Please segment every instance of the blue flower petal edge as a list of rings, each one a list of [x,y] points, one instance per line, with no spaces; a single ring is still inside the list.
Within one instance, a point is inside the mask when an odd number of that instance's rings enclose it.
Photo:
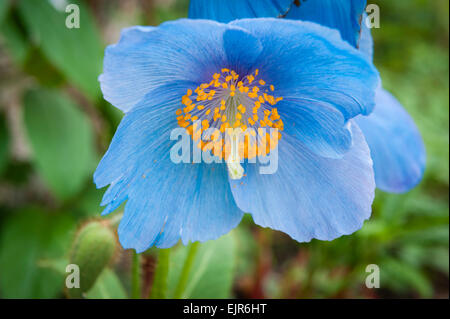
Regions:
[[[418,184],[421,180],[424,174],[426,159],[426,153],[424,144],[421,136],[413,120],[400,104],[390,93],[380,87],[376,93],[376,106],[374,112],[368,116],[360,116],[355,119],[365,136],[370,148],[374,164],[375,176],[377,187],[386,192],[399,193],[408,191]]]

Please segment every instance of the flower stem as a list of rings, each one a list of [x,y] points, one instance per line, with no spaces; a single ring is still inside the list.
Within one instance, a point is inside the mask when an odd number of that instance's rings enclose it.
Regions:
[[[155,299],[165,299],[167,290],[167,281],[168,277],[169,265],[170,249],[159,249],[157,262],[150,298]]]
[[[183,294],[186,288],[187,283],[189,274],[192,268],[193,262],[197,253],[199,246],[199,242],[195,242],[190,245],[188,253],[180,275],[180,278],[176,287],[174,295],[174,298],[178,299],[183,297]]]
[[[132,297],[133,299],[137,299],[141,298],[141,273],[140,264],[141,260],[140,255],[133,251],[132,262],[132,283],[131,281],[132,287]]]

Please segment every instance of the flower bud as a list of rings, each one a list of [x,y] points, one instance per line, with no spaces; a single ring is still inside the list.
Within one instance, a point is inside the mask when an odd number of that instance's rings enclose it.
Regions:
[[[91,221],[83,226],[78,232],[75,238],[72,249],[70,253],[70,263],[78,266],[80,273],[80,280],[79,288],[66,289],[67,293],[70,298],[81,298],[83,294],[91,289],[98,277],[103,270],[110,262],[114,255],[116,249],[117,241],[113,231],[109,228],[107,223],[99,221]]]

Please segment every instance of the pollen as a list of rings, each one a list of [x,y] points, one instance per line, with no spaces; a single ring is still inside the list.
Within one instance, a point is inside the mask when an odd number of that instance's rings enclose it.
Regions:
[[[195,142],[195,146],[227,161],[230,173],[237,178],[243,177],[238,164],[239,159],[250,158],[261,155],[266,155],[277,146],[284,126],[276,104],[284,99],[280,96],[276,96],[276,88],[261,78],[259,68],[250,74],[242,75],[228,68],[223,68],[218,72],[212,74],[210,82],[205,82],[194,88],[188,89],[185,95],[180,97],[181,105],[175,112],[178,125],[185,129]],[[211,142],[201,141],[202,131],[207,129],[216,129],[218,134],[212,133]],[[237,131],[243,132],[244,138],[240,140]],[[233,154],[229,155],[232,149]]]

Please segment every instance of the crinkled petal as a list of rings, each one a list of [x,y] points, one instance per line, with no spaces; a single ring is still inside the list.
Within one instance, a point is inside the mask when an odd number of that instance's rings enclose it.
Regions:
[[[104,98],[118,108],[126,112],[132,109],[149,92],[172,81],[188,81],[200,84],[210,80],[213,73],[227,65],[227,55],[225,51],[223,38],[225,31],[238,28],[218,23],[213,21],[180,19],[176,21],[163,23],[158,27],[133,27],[123,30],[120,42],[110,46],[105,50],[104,67],[104,72],[99,78]],[[247,46],[248,56],[251,56],[252,47]]]
[[[424,144],[420,134],[413,120],[400,104],[390,93],[380,88],[377,90],[376,99],[376,106],[374,112],[369,116],[361,116],[355,119],[365,136],[370,149],[374,164],[375,176],[377,187],[385,191],[390,192],[399,193],[408,191],[419,183],[423,176],[426,160],[426,154]]]
[[[162,136],[155,130],[164,128],[164,132],[172,129],[178,127],[175,113],[177,109],[180,98],[186,92],[186,88],[190,88],[189,82],[171,82],[159,88],[148,93],[135,109],[144,109],[148,108],[149,117],[151,114],[153,121],[140,129],[147,130],[154,135],[147,136],[147,141],[151,143],[159,140]],[[131,128],[138,130],[137,124],[133,124],[130,117],[124,117],[121,122],[112,141],[108,150],[100,162],[94,175],[94,181],[99,189],[122,179],[125,168],[129,170],[135,166],[139,166],[138,158],[127,156],[130,154],[142,151],[142,148],[137,148],[137,143],[124,143],[118,137],[119,132],[125,134],[127,129]],[[110,154],[114,151],[112,146],[116,143],[122,148],[119,154]],[[158,142],[162,145],[162,140]],[[115,157],[120,155],[120,159]],[[155,124],[159,125],[155,128]]]
[[[240,74],[246,74],[254,68],[254,64],[262,51],[262,46],[259,40],[248,32],[237,29],[230,29],[225,32],[223,37],[227,60],[226,66]]]
[[[370,27],[369,29],[364,21],[364,20],[367,16],[368,15],[364,14],[363,22],[361,26],[361,34],[359,42],[359,50],[368,57],[369,61],[373,62],[374,47],[373,36],[372,38]]]
[[[340,158],[349,150],[352,144],[352,137],[350,131],[345,123],[345,119],[343,115],[331,105],[325,102],[316,100],[302,98],[304,99],[286,99],[276,105],[283,112],[284,134],[288,134],[294,136],[312,151],[317,154],[325,157],[334,158]]]
[[[264,227],[269,227],[286,233],[299,242],[306,242],[314,238],[322,240],[331,240],[343,235],[352,233],[361,228],[364,220],[369,219],[371,212],[371,205],[374,198],[375,182],[369,149],[362,134],[356,125],[350,122],[352,130],[354,144],[350,151],[341,159],[328,159],[315,155],[296,139],[285,135],[279,142],[278,170],[273,174],[260,174],[259,169],[262,164],[245,164],[246,175],[241,181],[230,180],[234,197],[238,206],[244,211],[251,213],[255,222]]]
[[[261,19],[249,19],[233,21],[232,24],[240,26],[248,30],[259,39],[264,49],[254,64],[260,71],[261,78],[275,86],[277,95],[286,98],[301,98],[322,101],[332,105],[342,112],[346,120],[361,114],[370,114],[374,105],[374,92],[379,83],[378,73],[372,64],[357,50],[341,39],[337,31],[309,22],[263,18]]]
[[[196,19],[210,19],[225,23],[236,19],[264,17],[278,17],[284,15],[290,8],[294,1],[292,0],[259,0],[255,1],[245,0],[191,0],[189,10],[189,18]]]
[[[122,220],[119,227],[119,238],[123,248],[133,248],[141,252],[154,245],[161,248],[173,246],[180,238],[184,242],[215,239],[231,230],[240,222],[243,213],[239,210],[234,202],[227,179],[226,164],[174,164],[170,158],[170,149],[177,141],[170,141],[170,131],[176,127],[175,114],[179,94],[184,91],[185,86],[172,83],[158,92],[151,92],[143,101],[124,117],[115,135],[107,152],[100,163],[94,175],[94,181],[98,187],[110,186],[103,199],[102,205],[106,205],[105,214],[118,207],[123,201],[128,200]]]
[[[343,39],[347,41],[353,46],[357,47],[361,26],[361,17],[364,11],[367,0],[301,0],[297,1],[291,0],[260,0],[256,1],[250,0],[190,0],[189,17],[195,19],[209,19],[221,22],[229,22],[237,19],[270,17],[274,18],[281,17],[289,19],[308,21],[314,22],[340,31]]]
[[[148,171],[149,176],[138,180],[130,186],[129,196],[124,215],[118,230],[120,242],[124,248],[133,248],[140,252],[144,251],[152,246],[167,248],[175,245],[181,238],[185,245],[190,241],[203,241],[216,239],[225,234],[238,225],[243,215],[234,202],[227,179],[227,173],[225,164],[183,164],[175,165],[171,163],[169,157],[165,156]]]
[[[293,5],[286,16],[287,19],[291,19],[315,22],[324,26],[339,30],[343,39],[350,43],[352,46],[356,47],[359,39],[361,19],[366,4],[366,0],[300,0],[298,5]]]

